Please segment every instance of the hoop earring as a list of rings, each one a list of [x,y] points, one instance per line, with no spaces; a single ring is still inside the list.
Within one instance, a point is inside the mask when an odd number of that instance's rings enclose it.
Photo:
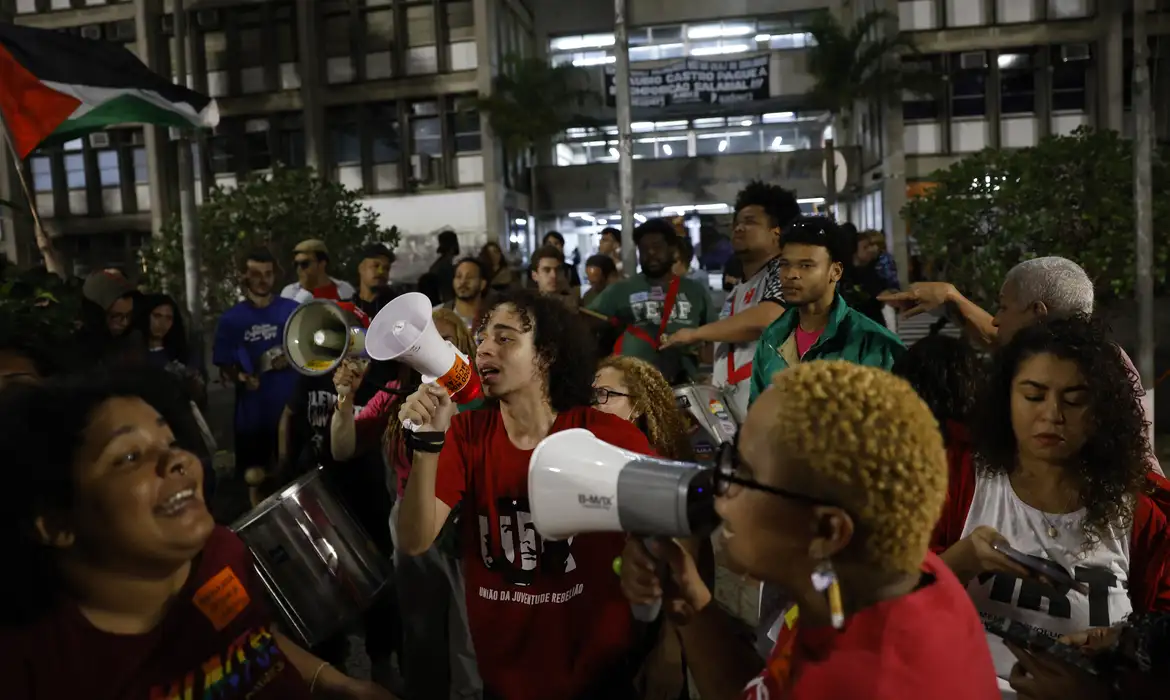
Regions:
[[[840,587],[839,579],[830,560],[826,558],[818,564],[811,575],[811,579],[814,589],[826,595],[833,628],[839,630],[844,627],[845,618]]]

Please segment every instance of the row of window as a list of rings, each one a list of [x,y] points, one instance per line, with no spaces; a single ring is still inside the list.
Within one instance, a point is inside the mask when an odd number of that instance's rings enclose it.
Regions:
[[[827,114],[781,112],[733,117],[715,117],[655,122],[637,122],[633,124],[632,154],[634,159],[676,158],[743,153],[784,152],[817,148],[821,146]],[[609,163],[618,161],[618,138],[616,125],[593,129],[575,128],[567,131],[563,142],[556,144],[556,163],[562,167],[598,162]]]
[[[1093,0],[1045,0],[1039,5],[1031,1],[1011,0],[900,0],[898,10],[900,27],[906,31],[979,26],[986,26],[992,24],[1005,25],[1044,21],[1080,19],[1092,16],[1095,8]]]
[[[763,19],[728,20],[710,23],[665,25],[634,29],[629,32],[629,53],[631,62],[671,59],[689,56],[708,56],[770,50],[804,48],[812,43],[812,37],[805,30],[815,13],[805,12]],[[577,66],[599,65],[614,62],[613,47],[616,41],[613,33],[553,37],[549,44],[549,57],[554,66],[569,62]]]
[[[946,114],[956,118],[981,117],[988,115],[989,105],[989,87],[998,83],[998,108],[1001,115],[1031,114],[1037,111],[1037,95],[1047,81],[1050,109],[1054,112],[1079,112],[1088,110],[1088,81],[1093,62],[1091,47],[1086,44],[1044,47],[1011,53],[995,54],[983,51],[924,56],[908,63],[908,68],[947,76],[948,89],[944,96],[906,95],[903,100],[903,116],[906,121],[938,120]]]
[[[85,190],[91,183],[101,188],[120,188],[125,181],[143,185],[149,182],[146,153],[139,130],[120,129],[103,134],[105,141],[92,140],[87,138],[78,139],[65,143],[61,147],[36,153],[28,159],[28,168],[32,178],[33,191],[40,193],[52,192],[59,182],[70,190]],[[87,166],[87,158],[91,153],[95,163],[93,169]],[[61,163],[59,174],[55,173],[55,163],[58,159]]]

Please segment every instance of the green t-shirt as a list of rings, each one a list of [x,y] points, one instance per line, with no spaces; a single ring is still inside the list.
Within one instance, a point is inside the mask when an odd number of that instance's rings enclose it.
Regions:
[[[608,316],[623,325],[640,328],[648,337],[658,340],[664,306],[670,285],[670,278],[652,285],[643,274],[637,274],[609,286],[587,307],[592,311]],[[681,372],[691,380],[697,379],[698,362],[695,348],[673,347],[661,352],[644,340],[627,331],[619,339],[620,355],[636,357],[648,361],[660,369],[669,381],[674,381]],[[706,287],[691,279],[682,278],[674,305],[665,332],[669,334],[684,328],[695,328],[715,321],[719,318]]]

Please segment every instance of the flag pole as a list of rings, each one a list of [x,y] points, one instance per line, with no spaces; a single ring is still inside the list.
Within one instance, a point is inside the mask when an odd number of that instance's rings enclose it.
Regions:
[[[64,276],[64,270],[56,256],[56,250],[43,224],[37,208],[36,202],[24,172],[24,161],[17,153],[12,136],[2,113],[0,113],[0,127],[6,146],[16,163],[17,176],[23,193],[27,201],[34,225],[34,234],[38,250],[43,256],[46,268],[53,273]]]

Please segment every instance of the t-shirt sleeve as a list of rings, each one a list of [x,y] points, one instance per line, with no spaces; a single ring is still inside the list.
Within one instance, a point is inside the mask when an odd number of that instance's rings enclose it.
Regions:
[[[466,422],[457,415],[449,428],[444,445],[439,455],[438,471],[436,480],[435,495],[452,509],[461,502],[467,489],[467,441]]]
[[[236,364],[236,348],[240,341],[237,334],[231,311],[230,310],[221,316],[216,328],[213,345],[213,365],[224,367]]]
[[[705,309],[703,316],[703,323],[708,324],[713,323],[718,321],[720,316],[720,309],[716,308],[710,292],[706,287],[701,287]]]
[[[308,399],[309,387],[307,383],[307,378],[303,375],[298,375],[296,379],[294,388],[286,405],[292,416],[297,417],[306,415],[308,411]]]
[[[618,303],[619,297],[619,290],[617,285],[611,285],[599,294],[590,304],[588,309],[614,319],[619,318],[620,311],[620,307]]]
[[[760,303],[769,302],[784,305],[783,296],[781,286],[780,267],[778,262],[774,260],[767,265],[766,270],[763,291],[762,295],[760,299]]]

